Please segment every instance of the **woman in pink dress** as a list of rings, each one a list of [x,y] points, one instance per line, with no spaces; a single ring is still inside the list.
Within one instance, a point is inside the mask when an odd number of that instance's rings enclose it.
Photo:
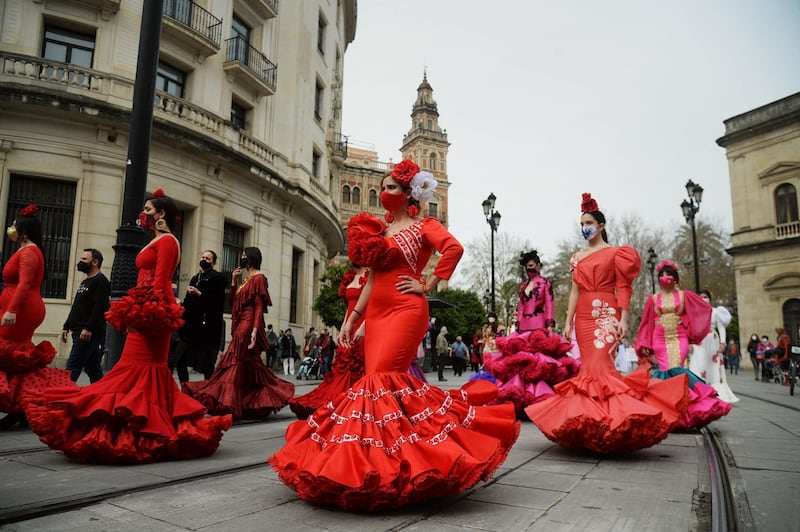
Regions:
[[[46,340],[34,346],[32,339],[35,331],[45,318],[45,306],[40,293],[41,285],[45,272],[45,262],[42,250],[42,225],[36,205],[29,205],[21,210],[7,232],[10,241],[18,244],[19,248],[3,267],[3,287],[0,299],[0,411],[8,415],[0,421],[0,428],[11,428],[15,425],[26,426],[26,421],[23,409],[23,398],[27,392],[41,389],[51,386],[72,386],[69,371],[47,367],[56,355],[55,347]]]
[[[519,262],[524,269],[525,277],[519,289],[519,299],[515,320],[518,329],[510,335],[496,339],[496,350],[485,350],[483,358],[485,371],[495,378],[499,391],[498,402],[509,401],[515,405],[518,419],[526,419],[523,408],[554,395],[552,386],[576,375],[580,365],[579,361],[566,355],[572,345],[553,331],[554,325],[554,301],[551,281],[540,274],[542,265],[536,250],[521,254]]]
[[[271,370],[265,366],[261,359],[261,353],[269,349],[265,328],[264,314],[272,303],[269,293],[267,279],[261,270],[262,255],[258,248],[248,247],[242,251],[239,267],[233,271],[229,296],[232,302],[231,329],[231,341],[225,354],[208,380],[183,383],[183,391],[204,405],[210,413],[220,415],[231,414],[234,420],[249,419],[261,419],[285,407],[294,394],[294,385],[275,376]],[[244,276],[244,281],[240,286],[237,281]]]
[[[685,408],[687,397],[686,377],[662,381],[649,378],[647,371],[637,371],[626,377],[619,374],[614,365],[614,357],[619,341],[627,336],[628,326],[627,321],[633,281],[640,272],[641,261],[636,250],[629,246],[614,247],[608,244],[605,228],[605,217],[589,194],[583,194],[581,222],[581,232],[588,244],[586,248],[574,254],[570,262],[573,280],[564,330],[564,337],[570,337],[573,327],[581,355],[581,365],[578,375],[555,386],[555,396],[526,407],[525,412],[548,438],[567,448],[588,450],[600,453],[628,451],[650,447],[667,437]]]
[[[66,456],[80,462],[137,463],[203,457],[215,452],[224,431],[231,426],[231,416],[207,417],[204,406],[180,392],[167,365],[170,335],[182,326],[182,309],[173,296],[171,282],[179,261],[179,242],[173,234],[178,212],[175,202],[158,189],[146,203],[139,219],[143,227],[156,235],[136,256],[138,272],[137,285],[118,301],[112,303],[105,317],[114,328],[128,331],[120,361],[101,380],[84,387],[54,388],[31,394],[25,407],[32,430],[51,448],[63,451]]]
[[[636,341],[636,350],[640,357],[653,357],[656,362],[650,373],[654,378],[665,379],[683,374],[688,376],[690,402],[686,411],[681,417],[676,428],[683,430],[700,428],[730,412],[731,405],[719,399],[716,390],[685,367],[690,344],[700,344],[710,330],[712,310],[711,306],[695,293],[680,289],[677,264],[665,260],[656,269],[661,290],[648,298],[643,313]]]

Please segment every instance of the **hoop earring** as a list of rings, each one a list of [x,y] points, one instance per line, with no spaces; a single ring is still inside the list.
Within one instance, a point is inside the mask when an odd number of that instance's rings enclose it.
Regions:
[[[163,232],[167,230],[168,228],[166,221],[162,218],[156,221],[154,225],[156,229],[157,230]]]

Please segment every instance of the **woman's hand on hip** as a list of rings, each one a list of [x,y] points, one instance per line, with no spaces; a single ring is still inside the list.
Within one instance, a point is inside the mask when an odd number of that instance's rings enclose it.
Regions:
[[[421,281],[416,279],[409,275],[400,275],[397,277],[401,280],[396,283],[397,289],[402,293],[406,294],[410,293],[419,294],[424,294],[424,287]]]

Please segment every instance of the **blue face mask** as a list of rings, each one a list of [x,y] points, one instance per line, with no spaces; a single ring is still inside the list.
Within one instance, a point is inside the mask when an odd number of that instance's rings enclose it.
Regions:
[[[584,239],[589,240],[593,238],[597,233],[598,229],[597,226],[591,226],[582,227],[581,232]]]

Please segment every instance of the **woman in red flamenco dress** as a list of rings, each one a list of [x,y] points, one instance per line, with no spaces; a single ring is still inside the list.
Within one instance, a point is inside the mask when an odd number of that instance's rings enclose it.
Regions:
[[[295,397],[289,401],[290,408],[297,415],[298,419],[305,420],[320,407],[335,399],[342,393],[346,391],[357,381],[364,376],[364,357],[362,341],[357,341],[348,347],[338,344],[331,370],[327,372],[322,382],[313,390],[301,396]],[[369,275],[369,270],[365,267],[350,269],[344,275],[339,287],[339,297],[344,297],[347,305],[343,326],[351,315]],[[354,325],[355,329],[362,329],[358,336],[363,337],[363,316],[356,315]]]
[[[665,381],[650,379],[646,369],[624,377],[615,370],[614,358],[619,340],[627,335],[628,307],[632,291],[631,284],[640,271],[641,261],[637,252],[629,246],[613,247],[608,244],[605,229],[605,217],[589,194],[583,194],[581,231],[589,246],[572,256],[571,263],[573,279],[563,337],[570,337],[574,317],[575,332],[581,355],[581,365],[578,375],[555,386],[555,396],[527,407],[524,411],[548,438],[569,449],[583,449],[601,453],[628,451],[649,447],[664,439],[677,422],[688,402],[686,378],[682,376]]]
[[[365,213],[354,216],[347,227],[351,262],[370,267],[370,275],[360,297],[343,327],[338,342],[347,346],[360,339],[360,333],[355,327],[359,316],[364,316],[366,325],[364,338],[365,376],[334,401],[314,412],[306,421],[297,421],[287,428],[286,445],[268,460],[281,479],[304,500],[360,511],[394,508],[463,491],[488,477],[502,463],[519,432],[512,404],[476,407],[487,399],[465,391],[444,391],[406,373],[428,326],[428,309],[425,293],[452,274],[464,248],[435,218],[417,219],[419,202],[430,199],[436,180],[411,161],[404,159],[383,179],[381,199],[389,225]],[[435,249],[442,254],[432,276],[426,281],[419,275]]]
[[[63,451],[67,457],[81,462],[118,463],[139,463],[207,456],[216,451],[223,432],[231,426],[231,417],[205,417],[206,409],[199,403],[180,392],[167,365],[170,335],[182,325],[182,309],[172,294],[171,281],[179,260],[179,243],[171,231],[176,222],[177,205],[158,188],[147,202],[139,218],[143,226],[154,231],[156,237],[140,251],[136,258],[138,273],[137,285],[112,306],[105,316],[112,326],[128,332],[120,360],[100,381],[81,388],[53,388],[30,394],[25,408],[32,430],[51,448]]]
[[[44,341],[35,346],[32,341],[33,334],[45,318],[45,309],[40,290],[45,271],[44,257],[41,250],[42,238],[42,226],[38,215],[38,207],[30,205],[22,209],[7,231],[10,241],[19,243],[19,248],[10,258],[3,268],[3,289],[0,295],[0,373],[0,412],[6,412],[7,416],[0,421],[0,428],[10,428],[17,424],[24,426],[26,422],[23,410],[23,398],[27,392],[51,386],[73,386],[68,371],[47,367],[56,355],[56,350],[50,342]]]
[[[261,419],[283,408],[294,394],[295,385],[278,378],[262,362],[261,353],[269,348],[266,334],[263,314],[271,303],[266,276],[260,271],[262,256],[258,248],[248,247],[243,250],[239,268],[233,271],[230,293],[232,301],[232,337],[226,353],[208,380],[184,383],[183,391],[206,406],[211,414],[232,414],[234,420],[245,419]],[[247,278],[237,290],[238,280],[242,275],[242,269],[246,269]]]
[[[712,311],[711,306],[695,293],[680,289],[677,264],[664,260],[657,268],[660,290],[647,299],[640,324],[635,347],[645,365],[649,367],[649,359],[656,361],[650,373],[654,378],[665,379],[684,374],[688,377],[689,396],[690,400],[687,409],[680,418],[676,429],[681,430],[699,429],[729,413],[732,405],[720,399],[716,390],[684,366],[689,352],[690,344],[700,344],[710,331]]]

